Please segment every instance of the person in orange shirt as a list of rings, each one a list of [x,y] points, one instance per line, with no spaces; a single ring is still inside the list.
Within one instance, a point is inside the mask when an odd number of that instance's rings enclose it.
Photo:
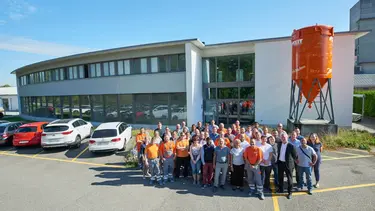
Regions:
[[[163,184],[165,184],[168,180],[169,179],[172,183],[174,182],[173,177],[174,163],[176,150],[175,145],[175,143],[171,140],[169,135],[164,135],[164,142],[161,143],[159,149],[160,153],[160,158],[163,164]]]
[[[180,170],[183,165],[184,169],[183,175],[186,179],[188,176],[188,169],[190,165],[190,158],[188,150],[189,150],[189,139],[188,141],[185,133],[181,133],[181,135],[177,141],[176,144],[176,160],[175,177],[177,180],[180,176]]]
[[[219,144],[220,138],[224,139],[225,143],[224,143],[226,146],[227,147],[230,149],[231,149],[231,143],[229,139],[227,138],[225,138],[225,133],[222,131],[223,132],[219,133],[219,138],[216,139],[214,143],[216,145],[214,146],[219,146]]]
[[[217,131],[220,135],[221,131],[224,131],[225,135],[227,133],[227,129],[225,128],[223,123],[220,123],[219,125],[219,129]]]
[[[245,135],[245,138],[248,143],[250,143],[250,138],[246,135],[246,131],[245,128],[241,128],[240,133],[241,134],[239,134],[234,138],[237,139],[241,139],[242,136]]]
[[[142,159],[141,155],[140,150],[141,152],[141,148],[142,142],[143,144],[146,139],[147,134],[145,133],[145,129],[142,127],[140,130],[140,134],[139,132],[136,136],[136,143],[135,147],[137,151],[138,163],[139,168],[142,169],[143,169],[143,163],[141,157]]]
[[[151,175],[150,181],[150,185],[154,185],[153,184],[155,180],[160,184],[158,185],[162,185],[161,177],[160,177],[159,158],[159,145],[155,143],[156,139],[154,136],[151,140],[151,142],[146,146],[145,153],[145,165],[149,168]]]
[[[259,164],[262,162],[263,155],[262,151],[259,147],[255,146],[255,140],[251,138],[250,142],[250,146],[245,149],[244,155],[245,165],[247,165],[246,171],[247,171],[248,182],[250,190],[249,192],[249,196],[251,196],[255,194],[255,187],[256,187],[260,199],[264,201],[263,187],[260,168]]]

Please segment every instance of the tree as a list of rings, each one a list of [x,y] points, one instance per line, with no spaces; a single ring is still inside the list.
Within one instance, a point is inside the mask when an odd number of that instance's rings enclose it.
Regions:
[[[8,84],[6,84],[1,86],[0,87],[12,87]]]

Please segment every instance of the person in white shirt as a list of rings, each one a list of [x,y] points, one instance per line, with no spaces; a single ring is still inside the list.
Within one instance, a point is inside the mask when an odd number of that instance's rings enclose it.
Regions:
[[[262,144],[261,138],[262,136],[260,132],[257,132],[255,138],[255,145],[258,147],[260,147]]]
[[[230,171],[232,172],[231,177],[231,183],[233,191],[237,190],[235,189],[240,189],[240,191],[244,191],[243,187],[244,183],[243,181],[244,173],[244,156],[243,158],[244,149],[240,146],[241,141],[239,139],[235,139],[233,143],[233,147],[230,152],[230,162],[229,167],[230,165]]]
[[[245,134],[241,134],[240,139],[240,144],[241,148],[245,149],[244,150],[251,145],[249,143],[246,139],[246,135]]]
[[[273,154],[273,149],[271,145],[267,143],[267,137],[266,135],[262,135],[261,139],[262,141],[261,145],[258,147],[262,150],[263,154],[263,159],[261,163],[260,164],[261,175],[263,184],[263,188],[269,190],[270,192],[270,176],[272,169],[272,162],[271,162]]]

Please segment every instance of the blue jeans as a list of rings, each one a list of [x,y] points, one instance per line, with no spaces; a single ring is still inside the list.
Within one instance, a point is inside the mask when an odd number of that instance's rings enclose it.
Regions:
[[[192,170],[192,174],[194,175],[197,174],[201,174],[201,164],[202,164],[200,159],[194,164],[192,160],[190,161]]]
[[[308,190],[311,190],[312,188],[312,168],[310,167],[304,167],[298,166],[299,172],[298,170],[299,176],[298,174],[299,180],[299,182],[298,187],[302,189],[303,185],[302,183],[303,181],[303,175],[305,172],[307,185]]]
[[[278,166],[276,163],[272,165],[272,169],[274,173],[274,182],[275,186],[278,186]]]
[[[320,180],[320,170],[321,158],[322,157],[318,156],[318,159],[314,166],[314,173],[316,182],[319,182]]]

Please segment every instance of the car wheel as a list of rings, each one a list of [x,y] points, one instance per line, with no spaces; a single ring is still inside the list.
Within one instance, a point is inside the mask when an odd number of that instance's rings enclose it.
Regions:
[[[79,116],[80,114],[81,113],[77,110],[75,110],[72,112],[73,116]]]
[[[75,138],[75,143],[77,143],[73,146],[76,148],[79,148],[81,144],[81,140],[80,136],[78,136]]]
[[[2,113],[0,113],[0,119],[4,117],[4,114]]]

